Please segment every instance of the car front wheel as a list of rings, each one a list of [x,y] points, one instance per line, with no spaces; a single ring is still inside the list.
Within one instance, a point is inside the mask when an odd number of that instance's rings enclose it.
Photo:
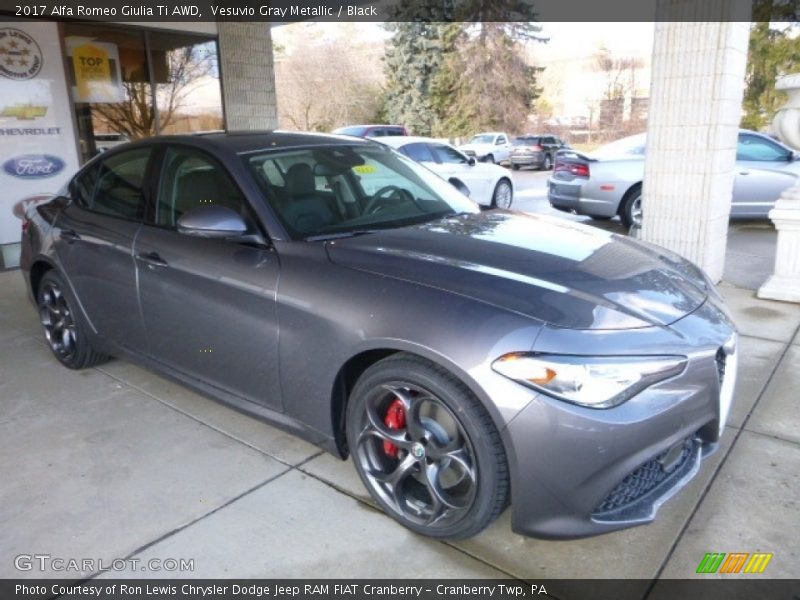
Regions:
[[[60,274],[52,269],[44,275],[39,285],[37,300],[41,322],[46,340],[55,357],[68,368],[79,369],[93,366],[107,360],[106,356],[95,351],[87,336],[84,324],[76,310],[76,303]]]
[[[477,534],[496,518],[508,504],[508,471],[505,452],[497,429],[481,404],[461,381],[442,368],[412,355],[396,354],[373,365],[358,379],[350,398],[347,411],[347,438],[352,457],[362,481],[378,504],[399,523],[418,533],[436,538],[461,539]]]
[[[543,165],[543,170],[551,170],[553,165],[552,163],[552,159],[549,155],[545,155]]]

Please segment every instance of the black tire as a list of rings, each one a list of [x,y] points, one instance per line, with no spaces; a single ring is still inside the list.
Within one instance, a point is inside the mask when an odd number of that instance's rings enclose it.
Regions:
[[[510,209],[513,202],[513,187],[510,181],[504,177],[498,181],[493,192],[491,203],[491,208],[501,208],[506,210]]]
[[[619,214],[624,225],[629,228],[635,225],[641,225],[641,204],[642,188],[641,184],[635,184],[625,194],[620,204]]]
[[[548,154],[546,154],[544,158],[543,166],[543,170],[550,170],[553,168],[553,164],[552,157]]]
[[[493,154],[486,155],[485,162],[492,164],[496,164],[495,161]]]
[[[106,361],[109,357],[96,351],[89,340],[86,325],[82,319],[74,297],[60,274],[54,270],[50,270],[41,278],[37,295],[37,302],[46,342],[57,359],[65,366],[72,369],[81,369],[91,367]]]
[[[499,434],[490,416],[464,383],[444,369],[416,356],[400,353],[377,362],[365,371],[354,386],[347,408],[347,439],[356,470],[372,496],[385,512],[407,528],[426,536],[443,539],[463,539],[477,534],[498,517],[508,503],[509,484],[506,454]],[[389,413],[397,410],[398,402],[409,420],[392,428]]]
[[[520,166],[521,165],[512,163],[512,169],[516,171],[520,169]]]

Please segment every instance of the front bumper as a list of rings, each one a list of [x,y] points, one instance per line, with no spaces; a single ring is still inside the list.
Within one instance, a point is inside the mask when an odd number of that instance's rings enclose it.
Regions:
[[[688,484],[700,469],[702,461],[716,449],[721,429],[729,410],[736,374],[736,354],[731,352],[731,340],[735,340],[734,328],[726,319],[714,325],[709,336],[708,318],[722,314],[707,301],[704,306],[670,327],[691,340],[693,349],[684,373],[649,388],[618,407],[601,411],[573,405],[540,394],[510,422],[503,433],[511,464],[512,527],[515,532],[542,538],[565,539],[596,535],[651,522],[661,505]]]

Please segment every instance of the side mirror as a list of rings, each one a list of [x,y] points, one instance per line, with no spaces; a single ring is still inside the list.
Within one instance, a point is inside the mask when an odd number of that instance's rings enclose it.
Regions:
[[[448,181],[454,187],[464,196],[469,197],[471,193],[468,187],[459,179],[455,177],[451,177]],[[474,158],[471,158],[472,163],[470,164],[474,164]]]
[[[474,156],[470,156],[469,158],[468,156],[467,164],[470,166],[474,166],[476,163],[476,159]]]
[[[206,238],[223,239],[240,237],[246,234],[248,230],[248,225],[240,214],[227,207],[214,205],[208,205],[195,208],[182,215],[179,219],[177,225],[178,232],[187,235]]]

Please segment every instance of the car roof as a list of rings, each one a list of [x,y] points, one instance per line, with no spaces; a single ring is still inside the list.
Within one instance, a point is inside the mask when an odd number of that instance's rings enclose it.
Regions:
[[[318,133],[296,132],[277,130],[265,130],[261,131],[242,131],[214,132],[203,134],[159,136],[144,139],[139,143],[156,142],[179,142],[210,149],[223,150],[239,154],[267,150],[271,151],[283,148],[302,148],[332,145],[348,144],[369,145],[372,141],[350,136]]]
[[[394,148],[398,148],[405,145],[413,143],[437,143],[450,145],[449,142],[439,139],[417,136],[385,136],[374,139],[376,142],[383,143]]]

